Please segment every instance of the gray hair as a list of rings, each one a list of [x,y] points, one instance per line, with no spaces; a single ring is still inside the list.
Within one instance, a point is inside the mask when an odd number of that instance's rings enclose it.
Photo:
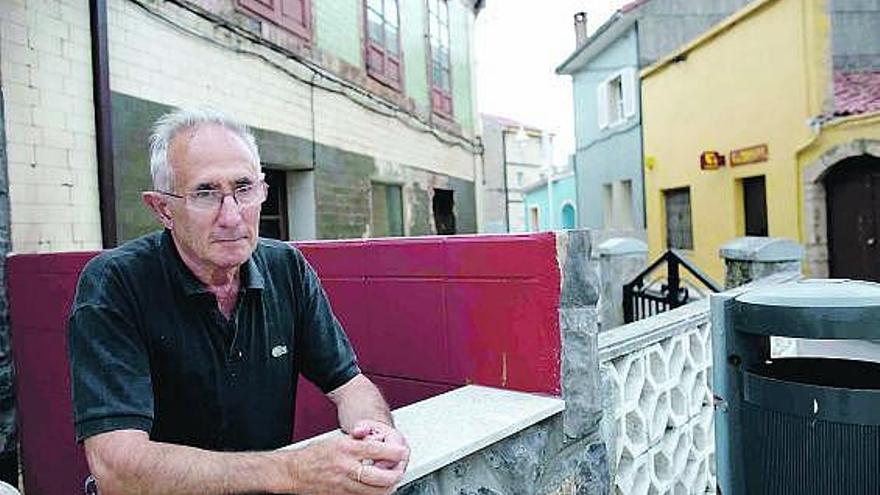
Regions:
[[[155,190],[164,191],[173,191],[173,175],[169,161],[169,148],[172,141],[180,132],[206,124],[213,124],[221,126],[231,131],[241,138],[252,155],[257,173],[260,173],[260,158],[255,138],[247,126],[231,118],[220,110],[210,106],[199,106],[179,108],[160,117],[155,123],[150,140],[150,164],[153,186]]]

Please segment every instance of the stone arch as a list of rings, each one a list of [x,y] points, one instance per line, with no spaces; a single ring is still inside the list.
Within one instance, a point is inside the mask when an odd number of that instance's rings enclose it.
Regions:
[[[868,155],[880,158],[880,140],[864,139],[857,139],[832,147],[804,168],[802,176],[804,191],[803,208],[805,232],[806,259],[812,277],[827,277],[829,273],[828,257],[829,259],[827,225],[827,204],[824,180],[832,169],[846,159],[863,155]]]

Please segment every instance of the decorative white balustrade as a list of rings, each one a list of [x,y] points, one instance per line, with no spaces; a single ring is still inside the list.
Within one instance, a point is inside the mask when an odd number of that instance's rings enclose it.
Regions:
[[[600,334],[600,365],[604,395],[604,415],[601,428],[607,445],[613,485],[615,494],[637,495],[650,494],[703,494],[715,492],[714,457],[714,433],[711,385],[712,369],[712,355],[708,304],[703,300],[686,306]]]

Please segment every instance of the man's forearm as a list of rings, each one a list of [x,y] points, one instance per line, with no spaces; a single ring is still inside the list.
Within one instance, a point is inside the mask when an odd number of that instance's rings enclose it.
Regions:
[[[167,493],[192,494],[284,493],[292,491],[297,452],[235,453],[214,452],[183,446],[149,441],[143,438],[129,437],[121,441],[105,442],[99,436],[86,442],[92,442],[91,448],[87,448],[90,467],[97,481],[99,491],[102,495]]]
[[[344,385],[333,391],[328,395],[335,404],[337,408],[340,426],[343,431],[349,432],[358,421],[367,420],[377,421],[390,426],[394,425],[392,416],[386,402],[377,387],[363,375],[358,375]]]

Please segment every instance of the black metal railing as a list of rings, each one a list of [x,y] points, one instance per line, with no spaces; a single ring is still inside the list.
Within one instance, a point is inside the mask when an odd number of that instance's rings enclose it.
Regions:
[[[720,292],[721,288],[695,265],[677,250],[672,249],[667,251],[631,281],[623,286],[623,301],[624,321],[628,323],[652,316],[686,304],[690,299],[689,288],[681,284],[680,267],[682,267],[711,292]],[[666,283],[660,283],[659,288],[647,277],[665,263],[667,267],[667,276]]]

